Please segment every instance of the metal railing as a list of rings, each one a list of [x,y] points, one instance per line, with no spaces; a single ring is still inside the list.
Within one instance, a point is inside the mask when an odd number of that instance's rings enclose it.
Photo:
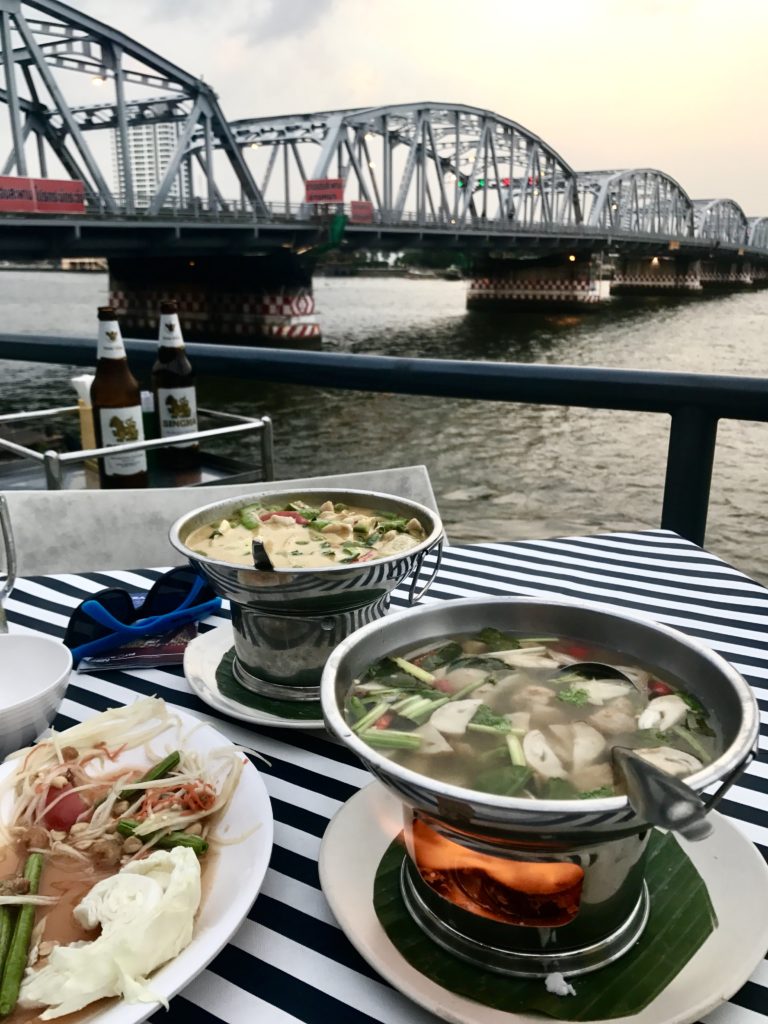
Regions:
[[[671,418],[661,525],[700,545],[704,540],[719,419],[768,422],[768,379],[761,378],[583,367],[390,357],[190,343],[187,352],[201,377],[227,377],[328,388],[544,405],[567,406],[668,414]],[[93,339],[44,337],[0,334],[0,358],[84,366],[94,365]],[[157,342],[128,339],[126,344],[132,367],[148,372],[156,354]]]
[[[135,451],[148,451],[182,445],[197,441],[258,432],[260,437],[262,476],[265,481],[274,480],[274,459],[273,428],[271,420],[267,415],[259,418],[241,416],[200,408],[199,413],[212,419],[228,421],[229,425],[191,432],[170,437],[147,439],[140,441],[124,443],[119,446],[120,453]],[[66,468],[115,454],[115,447],[109,446],[65,452],[50,450],[42,452],[0,437],[0,448],[13,454],[42,464],[45,472],[46,485],[49,490],[64,489]],[[63,415],[82,412],[80,406],[75,405],[0,415],[0,426],[41,419],[50,419]]]

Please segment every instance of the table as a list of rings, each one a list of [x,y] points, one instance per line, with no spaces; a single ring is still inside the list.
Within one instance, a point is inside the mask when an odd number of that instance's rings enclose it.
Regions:
[[[246,921],[229,946],[171,1003],[171,1013],[160,1012],[152,1019],[172,1024],[210,1024],[214,1022],[284,1024],[299,1021],[309,1024],[433,1024],[437,1020],[385,984],[359,956],[335,924],[318,885],[317,860],[322,832],[338,807],[371,778],[350,753],[322,734],[248,727],[216,713],[192,694],[179,669],[73,674],[56,726],[62,728],[139,694],[155,694],[210,721],[230,739],[258,749],[271,763],[258,765],[271,796],[275,821],[275,846],[265,884]],[[753,686],[762,709],[761,752],[768,747],[768,590],[724,562],[670,532],[659,530],[512,543],[449,547],[427,602],[471,596],[558,595],[609,602],[621,608],[642,611],[704,641],[732,662]],[[70,610],[86,596],[106,586],[149,587],[162,569],[20,579],[6,606],[11,629],[62,636]],[[728,793],[720,808],[768,856],[768,766],[762,756]],[[764,960],[744,987],[729,1002],[707,1017],[708,1024],[763,1024],[768,1018],[768,961]],[[395,607],[406,603],[403,589],[392,596]],[[213,617],[200,628],[212,628],[225,620]]]

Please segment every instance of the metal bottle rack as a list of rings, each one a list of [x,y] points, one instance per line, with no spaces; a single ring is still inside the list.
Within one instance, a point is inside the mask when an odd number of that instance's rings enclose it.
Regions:
[[[150,466],[150,486],[182,486],[247,482],[258,480],[274,480],[273,426],[270,417],[247,417],[200,408],[198,413],[224,424],[213,428],[177,435],[172,438],[156,438],[119,445],[121,452],[144,450],[148,453],[181,444],[235,435],[259,434],[261,467],[200,451],[200,465],[193,470],[163,470]],[[0,448],[36,464],[31,472],[23,472],[16,462],[0,466],[0,489],[32,489],[43,483],[47,490],[98,487],[98,476],[94,469],[90,474],[86,465],[115,452],[114,446],[61,452],[50,450],[41,452],[11,440],[0,437]],[[0,426],[81,413],[79,405],[0,415]]]

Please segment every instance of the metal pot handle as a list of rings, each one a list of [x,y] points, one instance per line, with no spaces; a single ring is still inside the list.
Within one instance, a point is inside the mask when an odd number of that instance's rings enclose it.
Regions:
[[[732,770],[722,781],[716,792],[709,796],[704,801],[707,812],[713,809],[720,801],[731,786],[748,767],[755,758],[757,753],[756,749],[751,749],[743,761]]]
[[[408,593],[408,605],[411,606],[421,600],[429,590],[436,577],[441,565],[443,550],[443,536],[430,548],[421,552],[418,556],[413,570]],[[419,592],[415,593],[421,571],[425,558],[434,551],[437,553],[434,567],[428,579]]]

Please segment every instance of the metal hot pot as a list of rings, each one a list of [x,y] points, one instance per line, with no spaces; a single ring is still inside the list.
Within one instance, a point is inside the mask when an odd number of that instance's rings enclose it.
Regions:
[[[524,635],[565,637],[612,651],[674,680],[701,700],[721,732],[725,748],[718,758],[685,781],[700,794],[717,785],[715,793],[704,799],[712,807],[756,754],[759,721],[758,708],[750,687],[732,666],[700,642],[666,626],[602,605],[567,601],[503,598],[444,602],[398,614],[362,628],[339,645],[328,660],[322,677],[321,698],[326,725],[404,805],[406,850],[401,877],[402,895],[414,919],[435,942],[470,962],[511,975],[539,977],[556,970],[573,975],[599,968],[625,953],[640,936],[649,914],[649,895],[644,879],[644,859],[652,827],[635,813],[624,796],[584,800],[538,800],[492,795],[444,783],[404,767],[366,744],[349,727],[343,716],[344,699],[354,680],[375,660],[452,636],[472,634],[487,626]]]
[[[353,631],[382,617],[388,610],[392,591],[410,577],[409,601],[414,604],[426,593],[439,566],[444,531],[438,513],[415,501],[372,491],[316,488],[291,490],[265,490],[209,504],[180,517],[170,528],[170,543],[196,566],[220,596],[230,600],[235,642],[234,674],[242,685],[269,698],[298,701],[318,699],[321,671],[331,651]],[[405,552],[359,564],[335,565],[320,568],[264,570],[205,557],[185,545],[186,538],[198,527],[229,516],[255,501],[277,506],[299,501],[315,506],[327,500],[417,518],[425,530],[425,541]],[[435,563],[427,582],[417,590],[424,558],[435,551]]]

